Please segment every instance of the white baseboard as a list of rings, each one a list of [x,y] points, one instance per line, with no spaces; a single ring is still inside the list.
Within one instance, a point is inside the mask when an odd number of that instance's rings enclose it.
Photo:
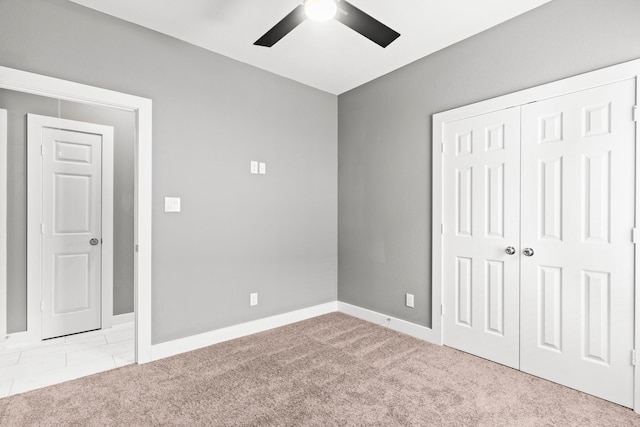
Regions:
[[[133,312],[129,312],[131,313],[126,313],[117,315],[113,315],[112,320],[112,326],[114,326],[122,324],[131,323],[135,321],[135,313]]]
[[[0,345],[6,348],[16,348],[33,345],[37,345],[43,341],[32,332],[28,331],[12,333],[8,334],[5,340],[0,340]],[[135,321],[135,312],[111,316],[112,318],[111,326],[130,323]]]
[[[439,345],[439,335],[432,329],[373,311],[342,302],[336,301],[265,318],[224,328],[159,344],[152,345],[151,352],[152,360],[157,360],[249,335],[326,314],[338,311],[372,323],[378,324],[399,332]]]
[[[358,318],[366,321],[384,326],[388,328],[414,337],[423,340],[436,344],[440,344],[439,335],[432,329],[380,313],[342,302],[338,302],[338,311]]]
[[[8,334],[6,339],[4,342],[6,348],[17,348],[35,344],[39,343],[41,340],[36,336],[33,333],[26,331],[25,331]]]
[[[322,315],[338,311],[338,302],[331,302],[315,306],[248,322],[224,328],[200,334],[171,341],[159,344],[152,345],[151,352],[152,360],[157,360],[234,339],[275,328]]]

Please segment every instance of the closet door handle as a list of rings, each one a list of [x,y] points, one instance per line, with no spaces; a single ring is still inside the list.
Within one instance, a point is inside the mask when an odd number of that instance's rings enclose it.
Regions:
[[[509,255],[514,255],[516,252],[515,248],[511,246],[510,246],[505,249],[505,253]]]
[[[523,250],[523,254],[528,257],[530,257],[534,255],[534,250],[531,248],[526,248]]]

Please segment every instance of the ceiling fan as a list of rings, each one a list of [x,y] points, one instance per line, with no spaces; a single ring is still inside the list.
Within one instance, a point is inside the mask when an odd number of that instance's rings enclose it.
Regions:
[[[298,6],[255,42],[254,45],[271,47],[300,24],[307,18],[317,21],[326,21],[334,18],[338,21],[384,48],[400,36],[400,34],[346,1],[342,0],[305,0],[303,4]]]

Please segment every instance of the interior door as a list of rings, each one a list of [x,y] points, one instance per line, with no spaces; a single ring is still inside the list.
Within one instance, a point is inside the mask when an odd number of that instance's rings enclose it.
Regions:
[[[445,124],[443,153],[444,187],[443,262],[444,287],[443,343],[447,345],[515,368],[519,367],[519,263],[518,259],[520,176],[520,108],[516,107]]]
[[[101,328],[101,226],[102,154],[101,147],[102,135],[43,127],[42,132],[42,204],[43,208],[42,265],[42,339]]]
[[[633,407],[633,369],[632,362],[634,311],[634,247],[631,230],[634,226],[635,126],[632,117],[632,108],[635,104],[635,82],[630,80],[526,105],[522,109],[522,247],[525,252],[521,258],[521,370],[629,407]]]

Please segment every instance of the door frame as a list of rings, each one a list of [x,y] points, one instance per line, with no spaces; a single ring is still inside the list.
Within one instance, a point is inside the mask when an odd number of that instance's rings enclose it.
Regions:
[[[151,362],[152,333],[151,329],[152,315],[151,305],[152,267],[152,103],[150,99],[42,75],[0,66],[0,88],[86,104],[109,107],[134,112],[136,116],[136,126],[134,188],[134,283],[135,295],[134,300],[135,322],[135,359],[138,364]],[[6,316],[6,305],[0,308]]]
[[[7,319],[6,310],[1,309],[7,305],[7,202],[7,156],[8,152],[7,137],[8,132],[7,111],[0,108],[0,343],[4,343],[7,335]]]
[[[114,193],[114,128],[109,126],[33,114],[27,114],[27,280],[27,331],[32,341],[42,340],[42,311],[40,305],[42,298],[42,266],[43,244],[41,226],[43,219],[43,158],[41,149],[42,143],[42,129],[53,128],[101,135],[102,166],[101,189],[101,238],[103,239],[101,255],[101,329],[110,328],[113,322],[113,247],[114,219],[113,215]]]
[[[610,84],[633,79],[636,83],[636,104],[640,104],[640,58],[619,64],[516,92],[439,113],[433,115],[432,122],[432,226],[432,327],[437,344],[443,345],[443,329],[442,312],[446,309],[443,305],[443,237],[443,165],[444,127],[446,123],[491,112]],[[640,228],[640,148],[638,144],[640,137],[640,112],[636,112],[635,201],[635,228]],[[640,282],[640,251],[636,245],[635,258],[635,274],[634,343],[636,350],[640,345],[640,291],[636,288]],[[634,411],[640,414],[640,368],[634,366]]]

